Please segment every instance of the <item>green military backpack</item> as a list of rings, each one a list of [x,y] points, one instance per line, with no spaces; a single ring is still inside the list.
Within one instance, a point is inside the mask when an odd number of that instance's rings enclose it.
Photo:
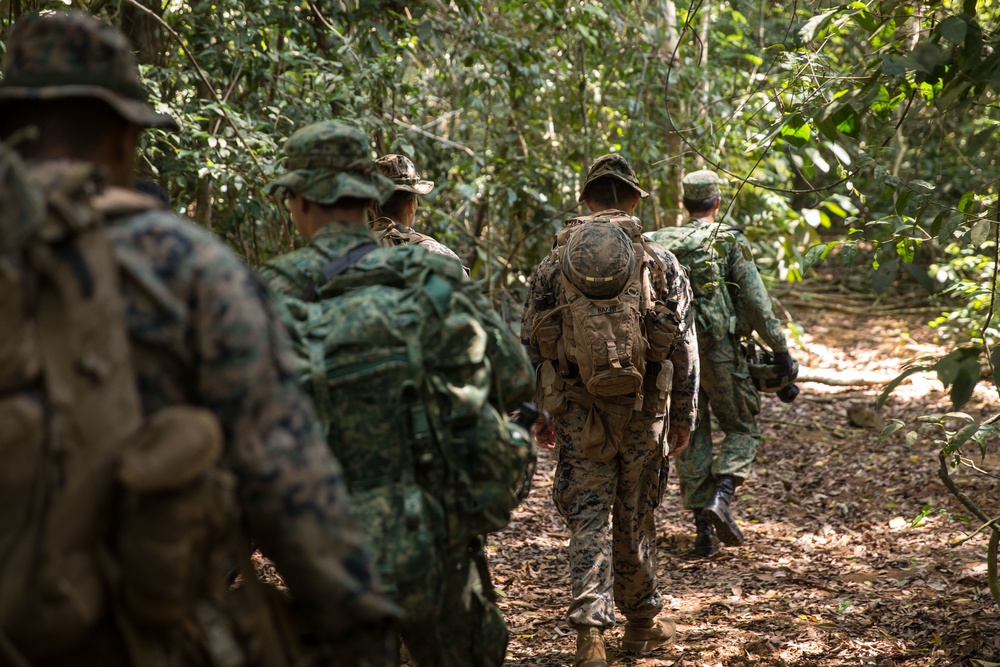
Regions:
[[[699,336],[707,336],[713,340],[720,340],[724,335],[734,333],[736,320],[734,306],[725,280],[726,256],[722,244],[732,239],[733,231],[721,225],[687,225],[679,227],[669,227],[645,233],[646,238],[659,244],[674,254],[678,260],[688,271],[696,308],[696,323]]]
[[[325,268],[313,301],[285,300],[285,319],[291,332],[302,384],[314,398],[330,446],[343,465],[354,512],[373,543],[384,584],[410,614],[431,612],[408,605],[407,591],[415,591],[414,598],[434,599],[425,592],[438,589],[444,554],[464,553],[471,538],[504,528],[522,497],[523,481],[532,472],[536,454],[530,436],[495,409],[489,400],[492,374],[486,352],[488,335],[477,319],[477,307],[453,285],[462,276],[460,264],[415,246],[384,248],[367,243]]]

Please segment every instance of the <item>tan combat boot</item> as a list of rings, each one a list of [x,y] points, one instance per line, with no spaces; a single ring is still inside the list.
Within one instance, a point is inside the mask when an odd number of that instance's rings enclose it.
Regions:
[[[578,629],[577,646],[573,667],[608,667],[603,632],[602,628],[594,627],[587,627]]]
[[[628,653],[642,655],[650,653],[656,648],[673,641],[676,635],[676,625],[667,618],[660,619],[649,619],[633,621],[629,621],[626,625],[621,644],[622,650]]]

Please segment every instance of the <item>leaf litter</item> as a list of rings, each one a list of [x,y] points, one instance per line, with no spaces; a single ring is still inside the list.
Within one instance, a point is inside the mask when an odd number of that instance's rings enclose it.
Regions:
[[[713,667],[782,666],[786,667],[984,665],[1000,662],[1000,610],[987,589],[986,559],[987,533],[954,547],[951,543],[975,530],[976,524],[961,520],[967,513],[937,478],[937,450],[929,431],[920,430],[915,419],[924,414],[949,412],[948,398],[933,373],[915,373],[898,387],[874,421],[861,428],[848,408],[873,407],[882,387],[836,387],[804,382],[799,399],[789,406],[764,396],[761,417],[763,440],[749,481],[738,489],[734,509],[748,539],[744,547],[726,548],[714,559],[692,559],[693,522],[680,505],[677,481],[672,481],[658,515],[658,567],[666,614],[679,625],[676,642],[640,659],[617,651],[625,619],[606,633],[611,665]],[[489,554],[494,581],[511,635],[506,665],[557,666],[572,665],[576,634],[564,621],[570,593],[566,527],[550,500],[555,453],[542,451],[532,493],[505,530],[490,537]],[[795,313],[806,332],[794,354],[807,367],[893,378],[913,359],[943,352],[919,316],[863,315],[805,309]],[[956,472],[954,478],[993,517],[1000,511],[996,482],[981,474]],[[997,397],[983,381],[964,411],[979,419],[988,415]],[[876,445],[881,418],[906,420],[908,428]],[[912,525],[927,505],[931,512]],[[988,458],[979,465],[989,468],[996,462]],[[909,445],[904,433],[917,430]]]

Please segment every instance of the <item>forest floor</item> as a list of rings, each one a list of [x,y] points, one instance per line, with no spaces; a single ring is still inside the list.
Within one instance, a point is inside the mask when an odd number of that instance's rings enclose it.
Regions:
[[[987,666],[1000,662],[1000,610],[987,589],[987,537],[981,534],[955,547],[952,543],[975,529],[958,517],[968,514],[938,479],[936,432],[927,425],[917,428],[917,417],[951,410],[945,393],[933,374],[916,374],[900,386],[868,427],[853,426],[847,409],[872,407],[882,387],[842,387],[802,382],[802,393],[792,405],[765,396],[761,416],[763,439],[751,478],[739,490],[734,509],[748,540],[711,558],[692,558],[693,523],[680,505],[677,481],[672,481],[658,515],[658,571],[667,614],[679,626],[676,641],[643,658],[626,657],[617,650],[624,622],[606,633],[611,665],[726,667],[767,665],[795,667],[858,665],[911,667],[937,665]],[[576,636],[564,619],[570,595],[567,531],[551,500],[555,452],[542,451],[531,496],[516,512],[509,529],[492,536],[488,555],[511,636],[507,665],[572,666]],[[785,305],[804,330],[793,353],[804,366],[878,378],[893,378],[908,360],[942,351],[924,313],[884,312],[863,298],[816,292],[789,296]],[[956,473],[955,478],[991,517],[1000,509],[996,482],[981,473]],[[907,446],[904,429],[877,445],[881,417],[913,422],[919,437]],[[977,417],[996,409],[997,397],[983,381],[965,411]],[[910,524],[927,505],[934,511],[916,526]]]

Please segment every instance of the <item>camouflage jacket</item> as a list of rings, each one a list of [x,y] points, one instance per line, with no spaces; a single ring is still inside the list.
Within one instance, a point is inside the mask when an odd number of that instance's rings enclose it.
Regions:
[[[530,397],[533,387],[533,374],[527,358],[516,337],[483,295],[476,284],[462,272],[461,265],[449,260],[442,261],[441,255],[427,251],[421,260],[429,265],[436,264],[441,276],[451,281],[456,289],[462,291],[479,309],[481,323],[489,335],[487,352],[494,375],[494,392],[491,400],[497,408],[503,411],[513,410]],[[316,286],[323,282],[321,270],[331,262],[346,255],[356,247],[369,243],[379,243],[375,233],[365,226],[342,223],[333,223],[320,228],[309,245],[268,262],[261,271],[261,276],[279,299],[286,296],[306,301],[312,300]]]
[[[697,413],[697,396],[699,384],[699,360],[691,289],[685,273],[671,252],[652,242],[650,247],[663,263],[666,270],[661,272],[654,261],[647,255],[644,261],[652,279],[654,292],[663,303],[673,298],[678,303],[677,312],[682,319],[681,337],[676,342],[670,360],[674,366],[674,376],[671,394],[671,403],[669,419],[671,428],[693,431]],[[539,312],[538,303],[557,303],[560,287],[558,259],[551,253],[539,265],[531,277],[522,319],[522,344],[527,348],[530,359],[537,366],[542,360],[539,350],[529,342],[530,333],[534,328]]]
[[[725,248],[726,255],[724,273],[724,279],[728,287],[736,318],[736,337],[742,338],[756,332],[760,335],[767,346],[773,351],[787,351],[788,347],[780,322],[773,314],[771,301],[757,267],[752,258],[752,254],[741,233],[736,229],[717,223],[707,223],[693,217],[687,224],[702,227],[717,226],[728,233],[717,235],[718,242]]]
[[[306,616],[317,624],[312,630],[325,640],[354,635],[370,627],[384,627],[395,615],[395,608],[379,594],[374,565],[359,527],[350,516],[342,469],[322,441],[311,402],[302,394],[293,375],[288,336],[273,313],[266,292],[245,265],[211,235],[164,210],[151,210],[110,220],[109,234],[122,269],[127,328],[135,349],[134,360],[145,413],[149,414],[169,405],[188,404],[206,407],[219,416],[227,443],[226,464],[237,475],[239,500],[246,523],[257,546],[274,561]]]

